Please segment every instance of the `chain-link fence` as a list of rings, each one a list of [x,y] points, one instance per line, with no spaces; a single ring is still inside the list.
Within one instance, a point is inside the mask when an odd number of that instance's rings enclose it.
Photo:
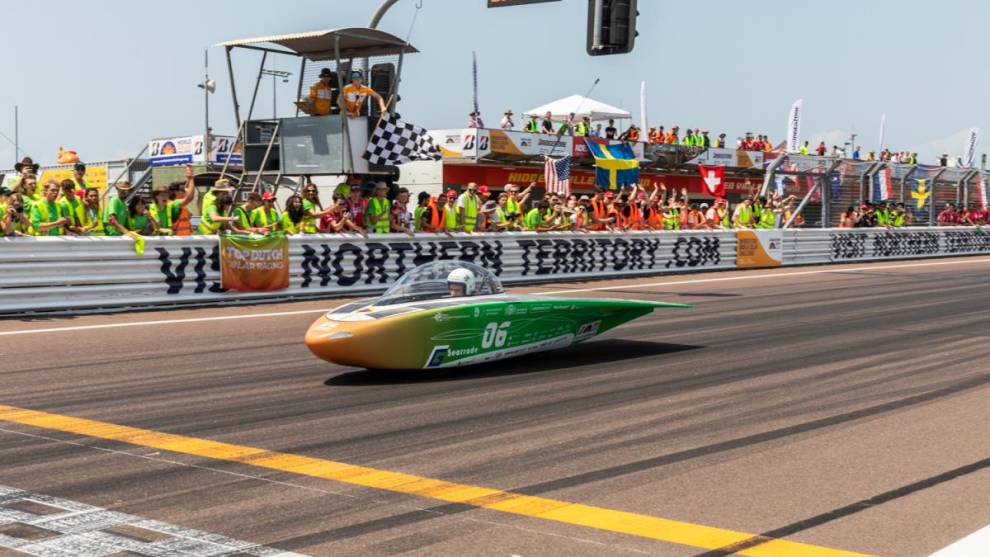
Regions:
[[[827,157],[786,155],[767,166],[767,193],[779,193],[783,196],[796,196],[800,201],[799,209],[806,227],[838,226],[842,213],[865,202],[876,203],[903,203],[911,225],[936,225],[938,213],[951,203],[961,208],[985,204],[987,175],[979,170],[839,159]]]

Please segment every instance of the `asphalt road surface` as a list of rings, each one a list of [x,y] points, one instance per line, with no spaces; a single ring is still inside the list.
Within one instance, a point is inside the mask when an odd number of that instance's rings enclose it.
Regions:
[[[383,374],[332,366],[312,357],[301,340],[306,327],[334,301],[0,322],[0,555],[82,553],[111,529],[122,539],[153,546],[166,534],[188,542],[184,555],[218,554],[219,543],[188,541],[212,536],[232,555],[294,553],[325,556],[402,555],[564,556],[637,555],[688,556],[927,555],[990,524],[990,280],[990,257],[687,275],[537,286],[513,290],[692,303],[693,310],[661,310],[571,349],[474,368],[428,373]],[[70,511],[73,503],[85,506],[75,516],[117,517],[107,524],[46,526],[43,517]],[[142,554],[137,546],[114,555]]]

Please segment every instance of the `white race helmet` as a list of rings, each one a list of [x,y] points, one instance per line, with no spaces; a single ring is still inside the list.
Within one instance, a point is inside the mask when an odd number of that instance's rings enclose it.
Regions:
[[[458,268],[449,273],[447,278],[448,286],[454,284],[463,286],[464,294],[466,296],[471,296],[475,293],[476,279],[474,273],[467,269],[463,268]]]

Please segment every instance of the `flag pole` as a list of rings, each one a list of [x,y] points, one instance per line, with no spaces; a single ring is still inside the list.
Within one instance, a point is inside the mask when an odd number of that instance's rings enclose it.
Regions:
[[[588,90],[582,99],[582,102],[580,103],[575,111],[575,115],[579,114],[584,102],[590,95],[595,88],[600,82],[600,78],[596,78],[596,79],[592,85]],[[560,145],[562,137],[561,133],[556,134],[558,137],[549,154],[544,157],[547,158],[551,158],[556,150],[556,148]]]

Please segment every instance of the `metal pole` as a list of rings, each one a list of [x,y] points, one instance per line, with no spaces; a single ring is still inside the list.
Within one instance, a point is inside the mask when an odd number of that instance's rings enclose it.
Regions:
[[[239,111],[239,105],[237,100],[236,89],[232,67],[231,52],[232,47],[226,47],[226,57],[231,89],[234,108],[235,121],[237,128],[240,128],[241,122]]]
[[[814,186],[809,191],[799,204],[798,206],[783,226],[784,229],[789,228],[798,215],[800,215],[804,208],[815,191],[821,187],[821,180],[816,180]]]
[[[273,87],[273,119],[277,119],[277,77],[273,73],[272,77]]]
[[[14,110],[14,118],[15,152],[15,164],[17,163],[17,159],[19,152],[19,110],[17,105],[15,105]]]
[[[252,98],[247,118],[249,121],[252,117],[260,82],[262,78],[265,64],[268,52],[264,52],[262,59],[260,64],[258,73],[253,91]]]
[[[370,24],[369,22],[369,27],[375,30],[385,14],[392,6],[398,2],[398,0],[384,0],[382,4],[378,7],[376,11],[373,15]]]
[[[828,228],[830,225],[830,219],[831,215],[830,206],[832,202],[831,195],[831,182],[833,173],[835,173],[842,161],[840,160],[836,160],[830,165],[825,174],[825,180],[827,183],[827,187],[823,187],[821,199],[822,199],[822,228]],[[841,176],[840,178],[840,188],[841,186]]]
[[[306,61],[307,61],[305,57],[301,57],[301,64],[299,72],[299,79],[297,89],[297,101],[301,98],[303,87],[304,71],[305,73]],[[295,117],[298,117],[300,111],[297,105]]]
[[[769,189],[769,187],[777,170],[786,158],[786,155],[782,154],[772,161],[766,172],[764,180],[759,196],[765,198]]]
[[[204,110],[205,122],[204,138],[207,166],[208,168],[211,160],[211,144],[209,120],[209,93],[208,49],[204,49],[204,79],[203,84],[205,108]]]
[[[935,226],[936,222],[936,211],[935,207],[936,203],[936,189],[937,181],[946,170],[944,168],[939,170],[937,174],[931,179],[931,183],[929,199],[930,199],[929,206],[929,226]]]
[[[342,127],[342,134],[343,144],[348,163],[347,174],[354,173],[354,167],[353,156],[350,138],[349,125],[349,121],[350,117],[346,109],[346,105],[341,109]],[[335,37],[334,46],[335,66],[338,70],[337,75],[339,92],[339,102],[343,102],[343,91],[344,87],[343,76],[339,70],[341,66],[340,51],[339,45],[340,41],[340,35]],[[386,10],[387,6],[383,5]],[[390,6],[389,2],[385,2]]]

